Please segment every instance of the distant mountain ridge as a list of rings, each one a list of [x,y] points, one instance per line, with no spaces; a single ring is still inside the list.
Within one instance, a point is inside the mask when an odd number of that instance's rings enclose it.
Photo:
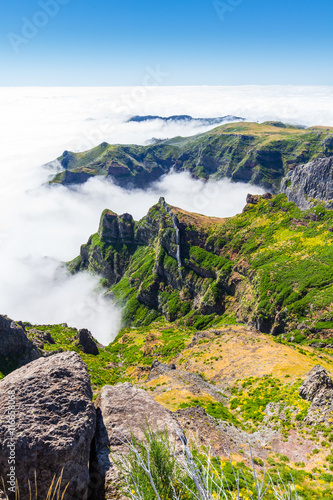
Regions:
[[[245,121],[245,118],[235,116],[231,115],[227,115],[222,117],[208,118],[194,118],[189,115],[174,115],[166,117],[155,115],[148,115],[140,116],[142,115],[137,115],[130,118],[127,122],[143,122],[157,120],[161,120],[165,122],[195,122],[202,125],[216,125],[224,123],[232,122],[237,121]]]
[[[282,178],[291,170],[297,166],[320,158],[333,156],[333,127],[305,127],[286,125],[280,122],[265,122],[261,124],[245,122],[224,124],[207,132],[188,137],[176,137],[171,139],[159,140],[146,146],[138,145],[109,144],[105,142],[88,151],[77,153],[66,151],[58,159],[64,170],[56,175],[51,182],[66,185],[84,183],[92,176],[110,177],[116,184],[129,189],[133,187],[145,188],[172,170],[176,172],[189,172],[193,178],[212,179],[230,178],[234,182],[254,183],[274,193],[279,192]]]

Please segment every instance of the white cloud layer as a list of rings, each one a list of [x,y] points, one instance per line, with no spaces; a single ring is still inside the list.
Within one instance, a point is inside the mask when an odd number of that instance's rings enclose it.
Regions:
[[[40,166],[60,155],[64,149],[85,150],[102,142],[143,144],[152,137],[162,138],[196,133],[209,129],[188,124],[183,126],[157,121],[150,123],[125,123],[126,118],[136,114],[153,114],[167,116],[173,114],[190,114],[195,117],[211,117],[232,114],[252,120],[280,119],[307,125],[333,125],[333,92],[331,87],[237,87],[159,88],[135,88],[96,89],[73,89],[32,88],[0,89],[0,130],[1,134],[0,167],[0,312],[14,318],[39,323],[58,323],[66,322],[72,326],[89,328],[102,343],[107,344],[119,330],[120,311],[95,291],[99,279],[83,274],[69,278],[59,271],[59,263],[74,258],[79,252],[80,245],[97,229],[100,215],[105,207],[120,213],[129,212],[138,220],[163,195],[169,203],[188,210],[222,217],[234,215],[244,207],[246,192],[262,192],[258,188],[222,181],[205,183],[191,179],[187,174],[170,174],[146,191],[138,190],[129,192],[99,179],[93,179],[73,191],[61,186],[51,188],[44,184],[51,172]]]

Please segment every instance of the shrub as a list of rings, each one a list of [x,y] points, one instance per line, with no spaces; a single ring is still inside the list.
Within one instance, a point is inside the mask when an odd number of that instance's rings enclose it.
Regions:
[[[244,498],[251,500],[298,500],[295,484],[287,484],[288,480],[279,476],[272,478],[264,474],[260,477],[255,468],[255,461],[261,459],[254,459],[250,448],[252,470],[248,469],[243,462],[238,465],[231,461],[223,462],[218,457],[212,457],[209,452],[199,450],[198,446],[191,450],[183,434],[177,433],[182,445],[182,454],[176,453],[175,443],[171,444],[167,431],[154,433],[149,425],[145,431],[145,442],[138,442],[133,435],[130,442],[125,443],[128,449],[128,453],[118,455],[114,460],[122,475],[122,489],[124,494],[132,500],[240,500]]]

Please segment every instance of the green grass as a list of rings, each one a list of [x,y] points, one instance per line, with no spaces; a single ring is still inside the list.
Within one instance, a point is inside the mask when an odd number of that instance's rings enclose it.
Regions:
[[[311,404],[299,397],[298,391],[302,381],[300,380],[292,384],[284,384],[278,379],[272,376],[266,376],[262,378],[252,378],[245,379],[234,386],[232,391],[233,395],[230,401],[230,406],[231,410],[237,410],[237,414],[242,421],[252,423],[257,425],[263,422],[266,416],[264,412],[269,403],[279,403],[277,414],[270,418],[279,427],[289,430],[296,427],[296,422],[302,423]]]

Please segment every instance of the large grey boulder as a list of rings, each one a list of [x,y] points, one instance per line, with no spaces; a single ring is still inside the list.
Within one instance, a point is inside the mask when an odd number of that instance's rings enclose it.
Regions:
[[[11,371],[41,357],[41,354],[37,347],[27,338],[27,334],[22,326],[6,316],[0,315],[0,371],[5,374],[7,374]]]
[[[317,159],[306,164],[296,166],[293,170],[290,170],[281,182],[281,192],[286,194],[289,201],[294,203],[303,210],[310,209],[314,202],[323,201],[329,209],[333,207],[333,157]]]
[[[173,413],[154,400],[146,391],[133,386],[129,383],[120,383],[114,386],[104,386],[95,402],[97,409],[97,421],[96,436],[93,443],[91,468],[92,472],[92,480],[95,484],[92,497],[94,500],[114,498],[118,472],[112,461],[111,455],[126,454],[127,448],[123,441],[131,439],[132,432],[137,440],[144,440],[144,430],[148,423],[155,432],[168,430],[169,436],[173,442],[177,437],[177,432],[182,432],[177,419]]]
[[[92,399],[92,392],[87,367],[78,354],[73,352],[65,352],[46,358],[41,358],[15,371],[0,381],[0,472],[8,486],[7,479],[10,472],[8,461],[11,450],[15,460],[15,476],[20,487],[20,499],[29,499],[28,479],[34,486],[34,476],[37,472],[38,493],[36,498],[33,485],[32,498],[45,500],[54,475],[57,479],[63,470],[63,487],[69,482],[65,500],[84,500],[88,498],[90,448],[96,425],[96,414]],[[14,422],[14,428],[9,427],[9,418]],[[9,498],[16,498],[11,492]],[[11,412],[15,410],[15,418]]]
[[[328,423],[333,416],[333,381],[326,370],[326,369],[319,365],[316,365],[309,373],[299,390],[299,395],[304,399],[312,403],[304,422],[309,424],[318,423]]]

